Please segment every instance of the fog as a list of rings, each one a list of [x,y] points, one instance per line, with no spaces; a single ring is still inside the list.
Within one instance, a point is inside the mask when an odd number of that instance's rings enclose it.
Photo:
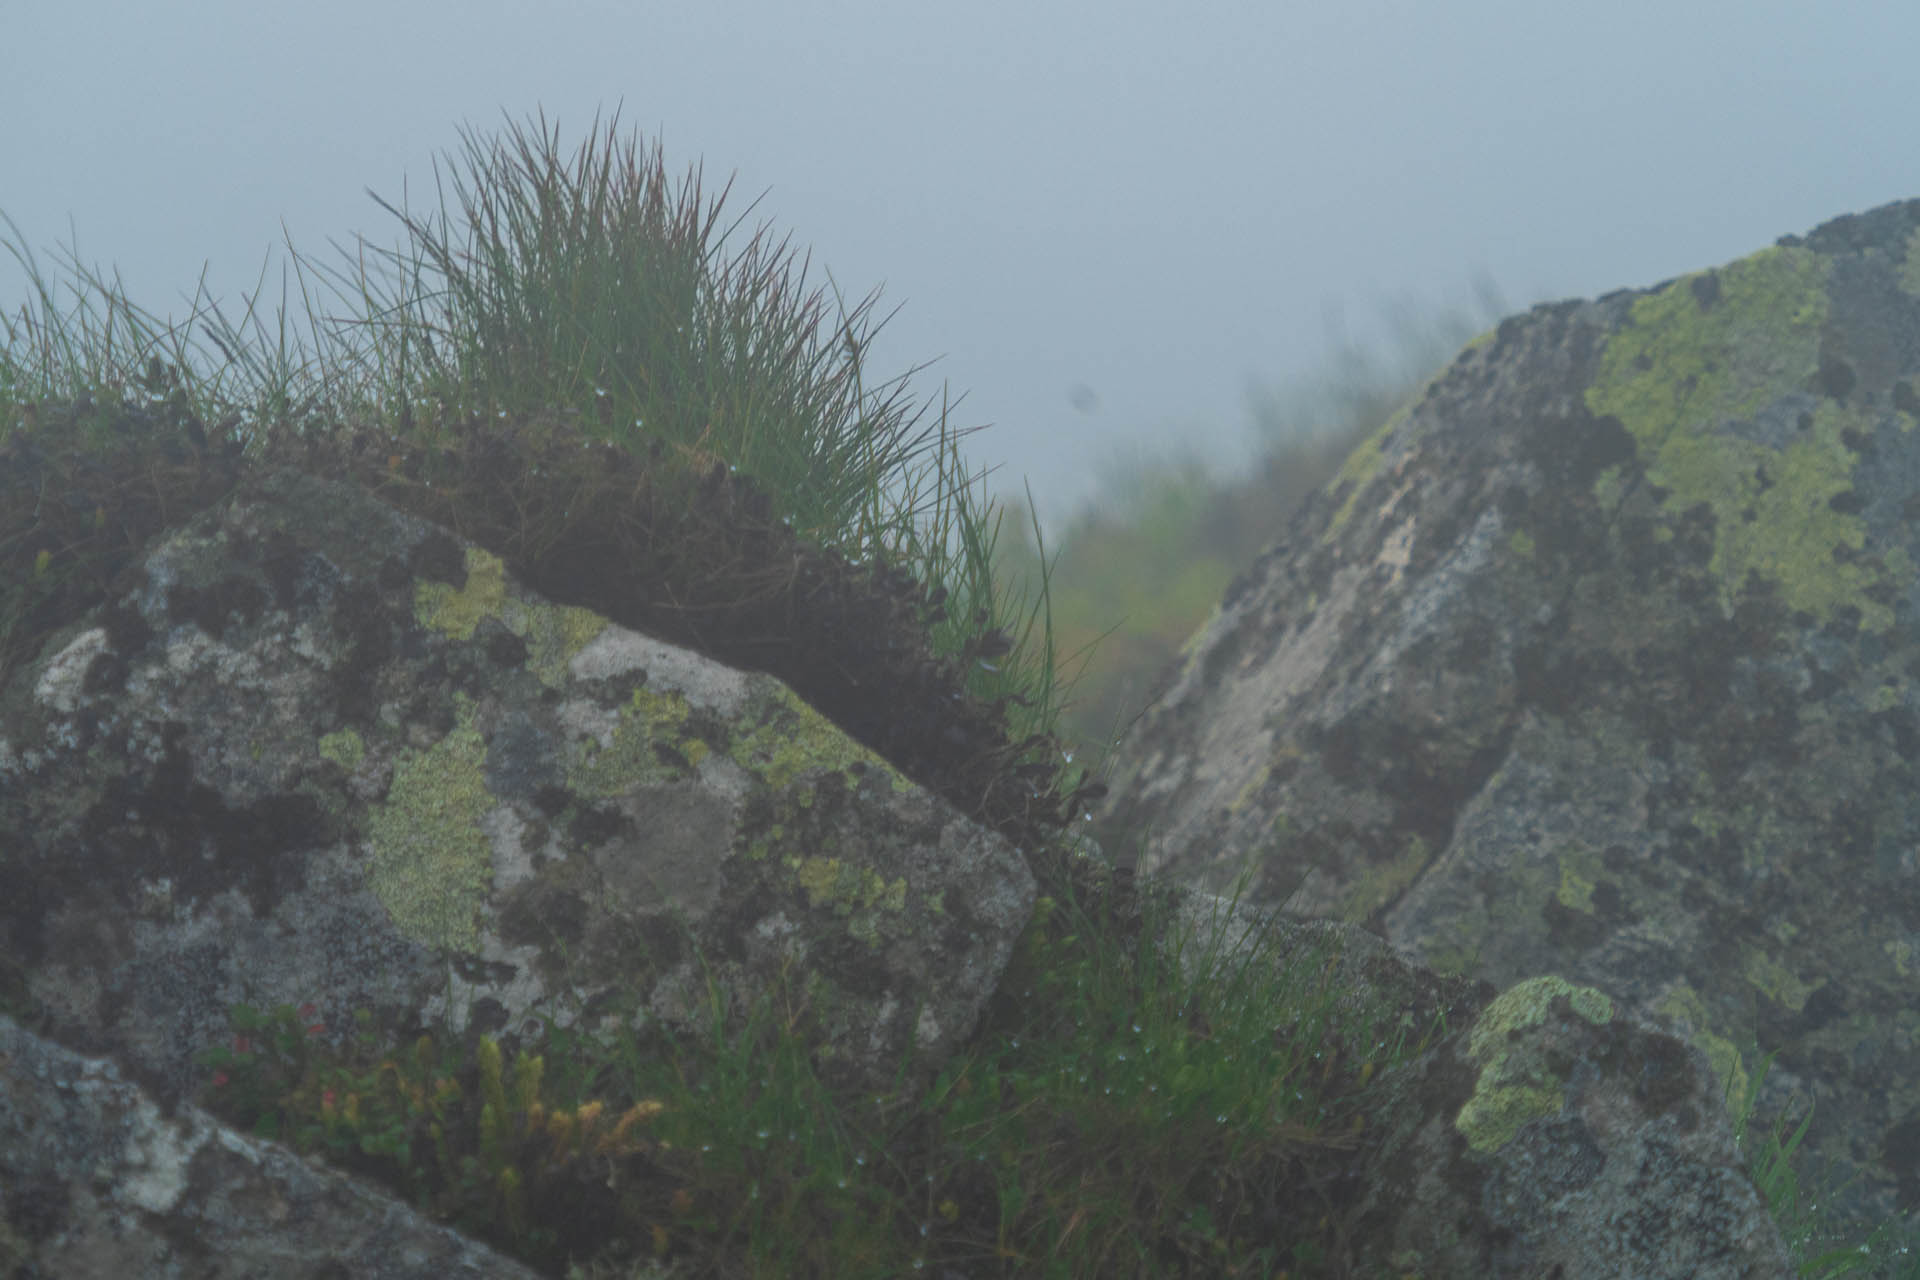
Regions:
[[[1832,216],[1920,194],[1920,113],[1913,109],[1920,8],[1907,1],[1819,6],[1759,1],[1616,0],[1608,5],[1245,0],[1194,5],[977,0],[961,5],[843,2],[514,3],[269,5],[210,0],[184,6],[56,0],[0,0],[0,206],[48,268],[66,248],[118,274],[135,303],[179,317],[200,280],[230,307],[266,271],[276,301],[283,234],[304,254],[333,261],[328,241],[396,243],[401,229],[366,193],[433,205],[433,159],[460,152],[459,125],[490,134],[543,110],[569,153],[608,112],[665,147],[669,173],[702,163],[709,194],[736,174],[727,209],[766,221],[832,275],[850,303],[884,283],[879,314],[901,307],[868,351],[870,378],[938,359],[911,383],[921,395],[964,394],[956,425],[994,424],[963,447],[997,493],[1028,480],[1050,525],[1090,491],[1097,460],[1117,449],[1190,445],[1225,469],[1249,449],[1249,386],[1282,386],[1323,364],[1331,336],[1384,341],[1384,310],[1465,305],[1480,274],[1514,303],[1643,285],[1736,257]],[[24,274],[0,257],[0,306],[14,314],[28,294]]]

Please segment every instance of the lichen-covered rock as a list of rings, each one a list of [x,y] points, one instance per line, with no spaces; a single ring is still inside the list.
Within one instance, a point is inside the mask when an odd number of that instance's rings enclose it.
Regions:
[[[354,1277],[358,1280],[532,1280],[536,1273],[432,1221],[382,1192],[302,1159],[278,1145],[235,1133],[192,1105],[166,1110],[106,1060],[88,1059],[30,1033],[0,1015],[0,1269],[10,1276],[125,1277],[129,1280],[239,1280],[243,1277]]]
[[[526,592],[492,556],[351,486],[279,470],[159,540],[99,611],[53,639],[0,697],[0,950],[59,1039],[113,1056],[138,1078],[178,1092],[192,1083],[192,1056],[223,1038],[231,1005],[311,1004],[326,1027],[353,1028],[352,1009],[372,1009],[375,1031],[395,1038],[421,1026],[537,1038],[541,1018],[594,1032],[662,1020],[679,1033],[711,1031],[710,981],[742,1007],[784,978],[815,1020],[825,1070],[854,1082],[890,1082],[903,1059],[924,1075],[969,1035],[1032,907],[1035,883],[1021,855],[840,733],[772,677],[743,673]]]
[[[1250,900],[1369,925],[1422,963],[1508,985],[1555,973],[1681,1029],[1708,1054],[1737,1107],[1756,1072],[1750,1046],[1780,1053],[1759,1100],[1762,1126],[1796,1093],[1815,1102],[1805,1164],[1856,1181],[1835,1203],[1874,1220],[1920,1205],[1920,931],[1920,580],[1920,200],[1841,219],[1725,266],[1642,290],[1538,307],[1480,338],[1367,443],[1229,594],[1189,649],[1177,681],[1124,745],[1102,830],[1154,830],[1141,868],[1218,890],[1251,867]]]
[[[1167,885],[1177,903],[1176,928],[1191,932],[1180,952],[1183,964],[1211,941],[1226,972],[1257,944],[1279,974],[1324,983],[1335,994],[1339,1039],[1363,1031],[1371,1049],[1388,1040],[1417,1045],[1437,1025],[1445,1032],[1373,1081],[1360,1113],[1366,1121],[1327,1205],[1338,1245],[1328,1267],[1336,1274],[1447,1277],[1685,1277],[1689,1280],[1758,1280],[1795,1274],[1784,1243],[1736,1148],[1712,1066],[1701,1051],[1632,1017],[1601,992],[1548,976],[1527,980],[1507,990],[1418,968],[1365,928],[1328,920],[1303,920]]]

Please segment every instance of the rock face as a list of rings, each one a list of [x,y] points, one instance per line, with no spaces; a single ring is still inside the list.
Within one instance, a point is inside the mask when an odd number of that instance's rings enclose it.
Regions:
[[[1150,830],[1139,869],[1217,890],[1249,868],[1251,900],[1364,924],[1423,964],[1509,986],[1549,974],[1603,991],[1637,1014],[1670,1023],[1706,1052],[1738,1102],[1758,1065],[1751,1046],[1780,1053],[1760,1095],[1759,1122],[1796,1095],[1814,1102],[1807,1166],[1858,1178],[1837,1204],[1874,1219],[1920,1206],[1920,1017],[1913,994],[1920,965],[1920,533],[1920,200],[1837,220],[1736,262],[1643,290],[1538,307],[1479,339],[1364,446],[1230,593],[1188,649],[1177,681],[1124,744],[1100,827],[1117,854],[1120,831]]]
[[[311,1277],[349,1275],[374,1280],[532,1280],[536,1273],[420,1216],[390,1197],[301,1159],[281,1146],[236,1134],[199,1109],[185,1105],[168,1114],[109,1061],[83,1058],[0,1017],[0,1206],[0,1260],[9,1275],[216,1280],[256,1276]]]
[[[327,1027],[348,1027],[361,1006],[392,1041],[427,1023],[512,1038],[546,1019],[591,1031],[631,1017],[699,1035],[710,1031],[707,980],[748,999],[797,965],[835,1067],[850,1079],[888,1083],[904,1057],[931,1071],[969,1034],[1033,905],[1034,881],[1021,856],[846,738],[773,679],[739,672],[527,594],[491,556],[348,486],[281,471],[158,542],[124,594],[53,642],[0,706],[0,829],[8,832],[0,942],[59,1039],[112,1057],[165,1092],[189,1085],[193,1054],[222,1038],[230,1005],[311,1004]]]

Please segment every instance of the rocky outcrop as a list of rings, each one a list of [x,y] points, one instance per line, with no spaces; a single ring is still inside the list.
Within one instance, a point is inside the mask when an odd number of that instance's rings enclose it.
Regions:
[[[184,1090],[195,1052],[222,1039],[230,1006],[312,1005],[320,1024],[348,1029],[362,1007],[389,1043],[429,1025],[513,1041],[543,1018],[585,1031],[659,1019],[681,1033],[710,1033],[710,982],[741,1007],[790,970],[804,973],[830,1068],[851,1080],[889,1081],[904,1058],[924,1075],[968,1036],[1032,906],[1035,882],[1020,856],[841,734],[772,678],[739,672],[526,593],[490,555],[345,485],[281,471],[158,542],[122,594],[44,647],[41,661],[8,691],[0,724],[0,827],[9,833],[0,941],[58,1038],[113,1058],[160,1089]]]
[[[1110,849],[1129,831],[1150,830],[1140,869],[1217,890],[1248,869],[1251,900],[1366,925],[1420,963],[1510,986],[1548,975],[1598,989],[1637,1014],[1677,1028],[1708,1054],[1737,1105],[1758,1067],[1751,1046],[1780,1055],[1761,1093],[1757,1123],[1813,1101],[1805,1164],[1856,1181],[1835,1203],[1873,1220],[1920,1206],[1920,1060],[1913,990],[1920,953],[1920,585],[1920,201],[1830,222],[1739,261],[1642,290],[1538,307],[1479,339],[1358,451],[1227,597],[1187,650],[1175,684],[1124,743],[1100,823]]]

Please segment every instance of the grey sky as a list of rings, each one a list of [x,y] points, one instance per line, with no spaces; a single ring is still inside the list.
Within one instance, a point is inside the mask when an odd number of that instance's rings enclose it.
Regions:
[[[869,376],[890,377],[941,355],[914,387],[968,393],[957,424],[997,423],[964,446],[996,492],[1030,478],[1044,515],[1062,517],[1110,444],[1188,442],[1227,466],[1247,442],[1247,380],[1280,383],[1321,361],[1330,306],[1362,335],[1381,301],[1464,302],[1473,272],[1484,270],[1513,303],[1635,286],[1733,258],[1832,216],[1920,193],[1920,119],[1915,94],[1920,4],[1617,0],[1602,5],[1495,0],[1239,0],[1181,5],[1112,0],[884,0],[369,2],[0,0],[0,203],[49,266],[74,230],[83,261],[116,266],[135,302],[179,315],[201,272],[229,304],[251,287],[284,222],[296,248],[332,262],[328,238],[394,244],[400,229],[364,192],[431,202],[432,158],[459,149],[458,124],[490,133],[543,107],[570,152],[601,107],[664,144],[671,174],[703,161],[710,193],[737,170],[731,211],[771,188],[754,214],[830,270],[851,301],[884,281],[880,312],[905,304],[871,350]],[[0,305],[17,311],[25,281],[0,257]]]

